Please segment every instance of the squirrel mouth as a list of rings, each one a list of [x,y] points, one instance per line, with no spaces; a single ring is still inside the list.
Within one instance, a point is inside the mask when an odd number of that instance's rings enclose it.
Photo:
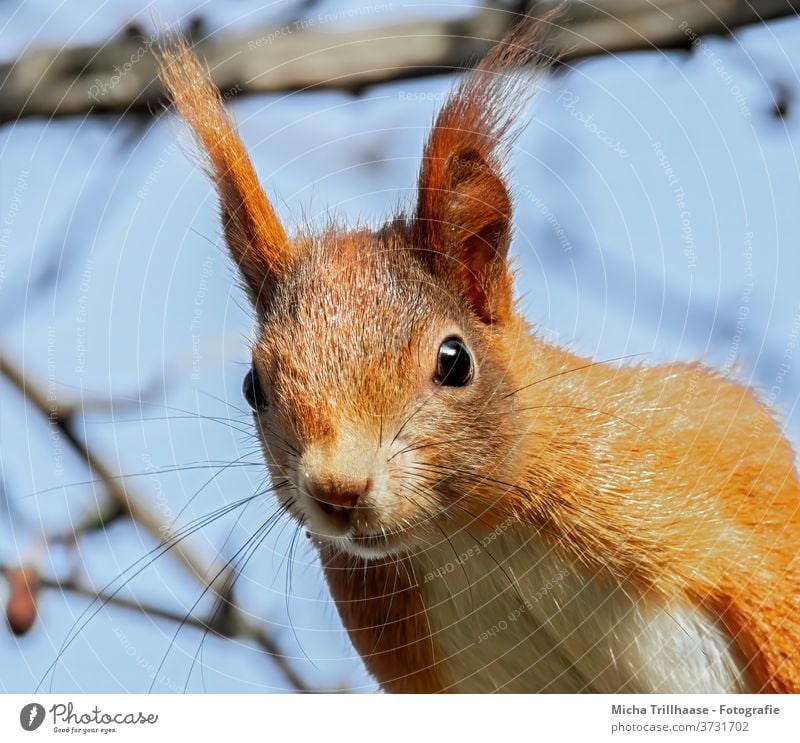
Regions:
[[[385,546],[396,538],[396,535],[379,533],[363,534],[355,533],[348,535],[348,540],[359,547],[372,548],[381,547]]]
[[[378,558],[402,550],[408,540],[404,538],[404,534],[393,531],[392,532],[370,533],[350,533],[344,539],[348,549],[359,556]]]
[[[381,541],[393,535],[395,533],[377,532],[366,533],[358,532],[353,532],[349,537],[355,541],[362,542]]]

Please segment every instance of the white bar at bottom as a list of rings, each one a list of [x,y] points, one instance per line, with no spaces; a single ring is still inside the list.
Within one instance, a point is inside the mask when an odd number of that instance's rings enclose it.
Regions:
[[[541,741],[693,741],[698,740],[777,741],[800,740],[800,696],[632,695],[444,696],[334,695],[29,695],[0,695],[0,741],[94,740],[241,743],[245,741],[293,741],[397,743],[474,741],[537,743]]]

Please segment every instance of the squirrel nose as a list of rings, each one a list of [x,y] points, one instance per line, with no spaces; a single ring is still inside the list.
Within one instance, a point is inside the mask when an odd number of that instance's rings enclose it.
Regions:
[[[369,477],[362,480],[320,479],[308,482],[307,489],[311,497],[325,513],[346,524],[349,520],[351,512],[356,508],[360,499],[368,492],[370,485]]]

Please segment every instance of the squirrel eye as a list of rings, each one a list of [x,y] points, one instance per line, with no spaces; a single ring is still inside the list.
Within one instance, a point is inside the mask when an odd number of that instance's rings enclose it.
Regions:
[[[261,385],[259,377],[255,367],[251,367],[245,376],[243,382],[242,391],[245,399],[254,412],[259,413],[265,412],[268,406],[268,400]]]
[[[466,386],[473,378],[473,363],[469,352],[463,341],[455,336],[445,340],[439,348],[438,355],[436,381],[443,386]]]

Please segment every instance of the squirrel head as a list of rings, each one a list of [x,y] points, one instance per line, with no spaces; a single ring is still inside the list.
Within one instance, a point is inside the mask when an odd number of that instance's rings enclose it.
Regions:
[[[288,237],[264,193],[213,83],[183,42],[173,40],[159,51],[160,76],[176,107],[196,135],[219,196],[226,241],[256,315],[257,335],[244,388],[281,503],[313,534],[349,553],[373,558],[433,542],[445,524],[493,521],[499,495],[492,478],[513,477],[516,444],[512,392],[519,384],[527,328],[515,310],[508,257],[513,209],[504,171],[517,116],[533,89],[532,77],[519,75],[519,66],[542,59],[535,50],[541,25],[524,21],[457,85],[437,116],[424,148],[414,209],[375,230],[331,227],[320,233]]]

